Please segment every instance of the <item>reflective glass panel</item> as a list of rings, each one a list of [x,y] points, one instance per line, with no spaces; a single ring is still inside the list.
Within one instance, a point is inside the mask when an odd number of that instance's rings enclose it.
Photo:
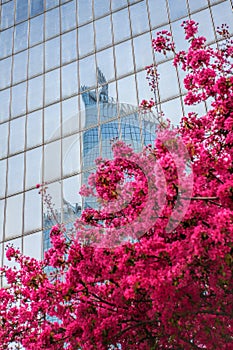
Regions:
[[[24,153],[11,157],[8,158],[8,172],[7,191],[8,195],[10,195],[23,190],[24,166]]]
[[[63,198],[72,205],[75,206],[77,203],[80,207],[82,202],[81,196],[78,193],[81,187],[81,176],[79,175],[75,176],[73,176],[63,180]]]
[[[151,24],[152,27],[158,27],[164,24],[168,23],[168,18],[166,6],[166,2],[163,0],[148,0],[149,8],[149,12]]]
[[[3,5],[2,4],[1,19],[1,29],[4,29],[9,27],[13,25],[14,23],[14,1],[11,1],[7,3]]]
[[[42,143],[42,110],[41,110],[28,114],[27,119],[27,148],[29,148]]]
[[[118,87],[118,99],[119,103],[124,103],[136,106],[138,105],[137,101],[136,92],[136,86],[135,77],[136,76],[132,75],[131,76],[121,79],[117,81]]]
[[[0,107],[1,105],[0,112],[0,122],[2,122],[8,119],[9,119],[9,113],[10,95],[10,89],[6,89],[2,91],[0,91]]]
[[[16,22],[19,22],[27,19],[28,17],[28,0],[16,0]]]
[[[117,42],[125,39],[129,37],[130,35],[130,28],[129,19],[128,8],[126,8],[122,10],[115,13],[113,13],[112,17],[113,23],[113,27],[114,41]]]
[[[70,136],[63,139],[62,142],[63,163],[63,176],[71,175],[72,174],[76,172],[80,171],[81,164],[80,155],[80,144],[81,140],[79,139],[79,135],[75,134],[75,135]]]
[[[24,23],[19,24],[15,27],[14,38],[14,52],[17,52],[26,49],[28,46],[28,22],[22,22]]]
[[[42,147],[38,147],[25,153],[26,157],[26,181],[25,185],[26,189],[37,186],[35,185],[42,182],[42,177],[41,179],[42,174]]]
[[[0,158],[6,157],[8,148],[8,127],[9,123],[3,123],[5,124],[0,124],[0,146],[1,144],[0,151]]]
[[[61,142],[60,140],[47,144],[44,150],[44,181],[50,181],[61,178]]]
[[[34,16],[41,13],[42,11],[43,13],[44,7],[44,0],[31,0],[30,3],[30,15],[33,16]]]
[[[12,87],[12,93],[11,110],[11,114],[12,116],[16,116],[22,114],[24,114],[26,111],[26,82],[22,83]]]
[[[152,64],[153,60],[151,45],[151,38],[149,32],[145,34],[137,37],[133,39],[134,53],[135,57],[136,69],[144,68],[145,67]]]
[[[74,30],[62,35],[61,40],[62,38],[62,63],[67,63],[77,58],[77,32],[78,31]]]
[[[57,69],[45,74],[45,103],[47,104],[51,103],[60,99],[60,69]]]
[[[58,37],[51,40],[46,41],[45,44],[45,69],[48,70],[49,70],[56,67],[60,65],[60,37]]]
[[[38,233],[31,234],[27,236],[24,237],[23,242],[23,253],[27,256],[33,257],[39,260],[43,259],[42,258],[42,232],[38,232]],[[40,214],[38,211],[38,214],[33,216],[38,216],[38,218]]]
[[[103,18],[96,21],[95,20],[96,38],[96,46],[97,50],[98,50],[111,44],[112,44],[111,24],[110,20],[110,16],[107,16]]]
[[[81,89],[84,85],[86,87],[90,87],[94,85],[96,85],[96,71],[94,55],[87,57],[79,61],[79,67],[80,79]]]
[[[131,40],[130,40],[115,46],[116,64],[117,75],[118,77],[133,71],[134,67],[133,59],[132,55],[132,51]]]
[[[39,108],[43,106],[43,76],[40,76],[29,80],[28,83],[28,110],[30,111]]]
[[[41,74],[43,72],[44,64],[44,55],[43,44],[40,44],[30,48],[29,53],[29,65],[28,72],[29,78],[35,75]]]
[[[162,104],[161,107],[161,108],[164,113],[166,119],[167,117],[170,121],[171,119],[172,124],[176,126],[179,125],[181,118],[183,115],[181,102],[180,98],[176,98],[176,99],[171,100]]]
[[[99,17],[104,15],[105,14],[109,13],[110,9],[110,1],[108,0],[104,0],[98,1],[100,0],[94,0],[94,13],[95,17]]]
[[[89,21],[92,19],[92,0],[79,0],[78,3],[78,10],[77,8],[78,14],[78,25],[80,25]]]
[[[0,188],[0,197],[5,197],[6,181],[6,160],[1,160],[0,163],[0,185],[1,183]],[[0,225],[0,231],[2,227]]]
[[[131,6],[130,7],[130,15],[131,21],[132,33],[133,35],[142,33],[145,31],[149,30],[148,14],[147,11],[146,5],[144,2],[140,2],[136,4]]]
[[[41,228],[42,224],[42,212],[41,201],[41,197],[42,196],[38,195],[38,190],[36,189],[37,190],[28,191],[25,193],[24,214],[24,232],[27,232]],[[36,243],[37,242],[32,243],[35,245]]]
[[[77,70],[77,63],[76,61],[72,63],[64,66],[62,68],[62,98],[68,97],[78,92]]]
[[[127,0],[111,0],[111,7],[113,11],[118,9],[120,8],[128,5]]]
[[[207,42],[209,42],[215,39],[214,34],[213,26],[211,18],[209,9],[207,9],[202,11],[201,11],[191,16],[193,20],[199,23],[199,32],[198,30],[199,35],[204,36],[207,38]]]
[[[46,142],[50,140],[52,140],[58,137],[60,137],[60,103],[57,103],[45,108],[44,113],[44,141]]]
[[[13,28],[10,28],[6,30],[0,32],[0,58],[2,58],[12,54],[12,50],[13,46],[12,44],[13,34]]]
[[[232,33],[233,31],[233,14],[232,7],[229,1],[225,2],[222,2],[222,3],[212,7],[212,11],[214,23],[214,27],[217,28],[217,27],[221,27],[222,24],[227,24],[229,28],[229,32]]]
[[[6,203],[6,217],[5,234],[6,238],[9,238],[23,234],[22,233],[22,219],[23,215],[22,208],[23,200],[23,196],[24,195],[21,194],[7,198]]]
[[[207,6],[208,4],[208,0],[189,0],[189,7],[191,12],[202,8]]]
[[[49,9],[54,7],[58,5],[59,5],[59,0],[45,0],[46,2],[46,9]]]
[[[77,96],[70,98],[63,101],[62,102],[62,131],[63,135],[70,134],[75,132],[79,130],[79,121],[78,104],[78,100]]]
[[[96,55],[97,62],[97,66],[102,73],[104,77],[105,80],[108,81],[114,79],[115,76],[114,63],[113,49],[111,46],[110,48],[99,52]]]
[[[78,33],[78,43],[79,55],[81,56],[85,55],[90,52],[94,51],[94,41],[93,24],[91,23],[89,24],[79,28]]]
[[[54,9],[47,12],[46,11],[45,18],[45,33],[46,39],[48,39],[59,34],[60,32],[60,23],[59,8],[54,8]]]
[[[181,50],[185,50],[187,49],[189,45],[187,41],[185,39],[184,29],[181,25],[183,21],[189,19],[187,18],[171,23],[172,31],[172,36],[175,43],[176,52],[180,51]]]
[[[14,61],[13,68],[13,83],[17,83],[21,81],[26,79],[27,75],[27,67],[28,55],[28,51],[26,50],[22,52],[15,55],[14,54],[14,58],[13,63]]]
[[[20,117],[10,121],[10,142],[9,146],[10,146],[9,152],[10,154],[18,152],[24,150],[25,138],[25,117]]]
[[[172,0],[168,0],[170,16],[171,21],[188,15],[187,10],[186,4],[186,0],[175,0],[177,1]]]
[[[0,61],[0,89],[3,89],[11,84],[11,71],[12,57],[10,57],[6,59]]]
[[[0,200],[0,241],[4,240],[3,239],[4,222],[4,214],[5,204],[5,200]],[[0,245],[0,258],[2,258],[2,257],[1,253],[2,255],[1,249],[2,251],[2,245]],[[0,266],[1,264],[2,259],[0,262]]]
[[[62,6],[61,7],[61,31],[63,32],[71,29],[75,27],[76,27],[76,1],[73,0]]]
[[[29,40],[30,46],[34,45],[43,41],[44,35],[44,14],[41,15],[31,19],[30,22],[30,42]]]
[[[158,66],[158,73],[163,78],[159,80],[159,91],[161,100],[163,100],[179,94],[179,90],[177,74],[174,66],[173,66],[171,61],[162,64]]]
[[[99,150],[99,142],[98,127],[96,127],[83,132],[83,145],[82,143],[83,149],[83,155],[82,159],[83,169],[86,169],[95,166],[95,159],[100,155]]]

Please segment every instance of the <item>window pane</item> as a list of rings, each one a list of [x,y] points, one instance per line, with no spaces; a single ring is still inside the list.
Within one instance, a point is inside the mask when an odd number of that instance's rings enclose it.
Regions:
[[[114,62],[113,51],[112,46],[111,48],[98,52],[96,56],[97,60],[97,66],[99,69],[103,74],[105,81],[110,81],[108,80],[114,79],[115,73],[114,66]]]
[[[58,5],[59,5],[59,0],[45,0],[46,2],[46,9],[49,9],[54,7]]]
[[[172,29],[172,33],[173,39],[175,43],[176,52],[180,51],[181,50],[185,50],[188,48],[189,44],[185,39],[184,29],[181,25],[183,21],[189,19],[187,18],[180,20],[172,23],[171,25]]]
[[[1,182],[0,191],[0,197],[5,197],[6,181],[6,160],[1,160],[0,163],[0,184]],[[0,232],[2,228],[1,225],[0,223],[0,225]]]
[[[112,17],[113,21],[113,25],[114,41],[117,42],[125,39],[129,37],[130,35],[130,28],[129,19],[128,8],[127,8],[125,9],[124,9],[115,13],[113,13]]]
[[[77,63],[75,60],[75,62],[62,67],[62,98],[68,97],[78,92],[77,70]]]
[[[38,16],[30,20],[30,44],[31,46],[36,44],[42,42],[44,37],[44,14],[39,16]]]
[[[134,67],[132,55],[132,51],[131,42],[130,40],[128,41],[118,45],[115,47],[116,61],[117,76],[119,77],[120,76],[128,73],[132,71],[133,71]]]
[[[199,27],[198,25],[199,31],[199,35],[204,36],[207,38],[207,42],[213,41],[215,39],[214,34],[213,26],[211,18],[209,9],[208,9],[201,11],[191,16],[193,20],[199,23]]]
[[[58,37],[56,38],[45,42],[45,69],[48,70],[49,70],[56,67],[60,65],[60,37]]]
[[[86,58],[79,61],[79,65],[80,79],[81,89],[84,84],[87,87],[92,87],[90,86],[96,85],[96,71],[95,64],[94,55],[91,56],[87,57]]]
[[[44,0],[31,0],[30,3],[30,15],[33,16],[34,16],[42,12],[43,12],[44,8]]]
[[[27,189],[31,187],[35,187],[37,183],[41,183],[42,171],[42,147],[39,147],[27,152],[26,153],[26,185],[25,183],[26,189]]]
[[[80,162],[81,164],[80,157],[80,141],[78,136],[77,134],[72,136],[67,137],[62,140],[63,162],[63,176],[71,175],[72,174],[76,172],[80,171]]]
[[[12,50],[13,46],[12,44],[13,34],[13,28],[10,28],[6,30],[0,32],[0,58],[2,58],[12,54]]]
[[[0,124],[0,145],[1,143],[0,152],[0,158],[6,157],[8,148],[8,127],[9,123],[3,123],[5,124]]]
[[[89,21],[92,20],[92,0],[80,0],[76,3],[78,3],[78,10],[77,8],[78,14],[78,25],[80,25]]]
[[[133,41],[134,49],[135,60],[136,64],[136,69],[140,69],[152,64],[153,60],[151,46],[151,38],[149,33],[136,37]]]
[[[2,242],[3,238],[4,222],[4,214],[5,204],[5,200],[0,200],[0,239]],[[0,250],[0,256],[2,252]],[[2,249],[1,244],[0,247],[1,247],[0,249]],[[1,262],[0,264],[1,266]]]
[[[158,27],[164,24],[168,23],[168,18],[166,6],[166,2],[163,0],[155,0],[157,1],[152,0],[148,0],[149,8],[149,13],[152,27]]]
[[[93,90],[82,93],[82,97],[81,108],[81,127],[84,128],[88,127],[92,125],[96,125],[98,122],[98,113],[97,98],[97,94],[96,90]]]
[[[0,89],[3,89],[11,84],[11,69],[12,59],[11,57],[0,61]]]
[[[44,61],[43,44],[41,44],[36,46],[35,46],[29,50],[29,66],[28,70],[29,78],[35,75],[41,74],[43,71]]]
[[[100,0],[94,0],[94,11],[95,17],[99,17],[109,12],[110,10],[110,1],[108,0],[104,0],[98,1]]]
[[[28,107],[29,111],[39,108],[43,106],[43,76],[40,76],[29,80],[28,83]]]
[[[136,87],[135,76],[133,75],[130,76],[123,79],[118,80],[117,85],[118,83],[118,99],[119,103],[126,103],[131,105],[136,106],[138,105],[137,101],[136,92]]]
[[[48,144],[45,148],[44,159],[44,181],[50,181],[58,179],[62,178],[61,177],[61,142],[60,140]]]
[[[76,27],[76,1],[72,1],[62,6],[61,7],[61,28],[62,32],[69,30],[75,27]]]
[[[42,143],[42,110],[41,110],[28,114],[27,121],[27,148],[29,148],[37,145]]]
[[[12,87],[12,97],[11,110],[11,114],[12,116],[16,116],[22,114],[24,114],[26,111],[26,82],[22,83]]]
[[[133,35],[141,33],[145,31],[149,30],[148,13],[147,14],[146,4],[143,2],[139,2],[139,3],[132,6],[130,6],[130,16],[131,20],[132,32]]]
[[[212,11],[214,22],[214,27],[217,28],[217,27],[221,27],[221,25],[225,23],[227,24],[229,28],[229,32],[232,33],[233,31],[233,17],[232,8],[230,4],[230,2],[224,2],[222,3],[212,7]]]
[[[62,38],[62,64],[65,63],[67,63],[77,58],[77,31],[75,30],[72,31],[62,35],[61,40]]]
[[[127,0],[111,0],[111,7],[113,11],[118,9],[120,8],[128,5]]]
[[[51,103],[60,99],[60,69],[56,69],[56,70],[50,72],[45,75],[45,103],[47,104]]]
[[[9,238],[23,234],[22,233],[22,217],[23,211],[22,213],[23,195],[21,194],[15,196],[7,198],[6,205],[6,221],[5,232],[6,238]]]
[[[192,1],[194,0],[189,0],[189,7],[191,12],[202,8],[208,6],[208,1],[206,0],[198,0]]]
[[[167,117],[170,121],[171,119],[172,124],[176,126],[179,125],[180,120],[183,115],[180,98],[177,98],[162,104],[161,107],[161,108],[164,113],[166,119]]]
[[[95,127],[84,132],[83,135],[83,155],[82,159],[83,169],[86,169],[94,166],[95,164],[95,159],[100,155],[99,150],[99,142],[98,127]]]
[[[26,80],[27,74],[27,64],[28,56],[28,52],[27,50],[15,55],[14,56],[13,75],[13,83],[17,83],[23,80]]]
[[[59,34],[60,32],[60,21],[59,10],[60,9],[56,8],[45,13],[45,33],[46,39],[50,38]]]
[[[186,0],[175,0],[177,1],[172,0],[168,0],[169,6],[170,17],[171,21],[175,20],[175,19],[183,17],[188,15],[187,10],[186,4]]]
[[[62,101],[62,131],[63,135],[65,135],[73,133],[79,130],[79,124],[78,105],[78,99],[76,96],[69,99]]]
[[[16,22],[19,22],[27,19],[28,17],[28,0],[16,0]]]
[[[96,21],[95,20],[96,36],[96,46],[97,50],[98,50],[111,44],[112,42],[111,27],[110,16],[108,16]]]
[[[7,191],[8,195],[13,194],[17,192],[19,192],[23,190],[24,166],[24,154],[20,154],[15,156],[8,158],[8,176]]]
[[[36,259],[41,260],[42,258],[42,232],[38,232],[38,233],[31,234],[24,237],[23,244],[23,251],[24,255],[36,258]],[[39,212],[39,205],[38,203],[36,210],[36,215],[31,215],[33,216],[29,219],[32,220],[38,220],[36,227],[41,227],[41,208]],[[34,202],[34,197],[36,197],[36,196],[33,192],[33,194],[28,194],[28,197],[33,197],[33,204]],[[23,212],[27,213],[27,209]],[[27,221],[26,219],[25,217],[25,221]],[[37,195],[39,198],[38,193]],[[31,222],[34,223],[34,221]]]
[[[7,3],[3,5],[2,4],[1,19],[1,29],[4,29],[9,27],[13,25],[14,23],[14,1],[11,1]]]
[[[60,103],[58,103],[45,108],[44,113],[44,141],[46,142],[54,139],[60,137]]]
[[[159,80],[159,88],[160,96],[161,100],[163,100],[179,94],[179,89],[177,76],[175,68],[173,67],[171,62],[170,61],[162,64],[158,66],[158,71],[159,75],[164,78]]]
[[[15,27],[14,44],[14,52],[17,52],[26,49],[28,46],[28,22],[23,22]]]
[[[18,152],[24,150],[25,138],[25,117],[22,117],[15,119],[10,122],[10,148],[9,152],[10,154]]]
[[[89,24],[79,28],[78,33],[78,39],[79,55],[81,56],[85,55],[90,52],[94,51],[94,44],[93,27],[93,23]]]
[[[5,89],[7,90],[0,91],[0,107],[1,105],[0,112],[0,122],[2,122],[8,119],[9,119],[9,114],[10,96],[10,89]]]

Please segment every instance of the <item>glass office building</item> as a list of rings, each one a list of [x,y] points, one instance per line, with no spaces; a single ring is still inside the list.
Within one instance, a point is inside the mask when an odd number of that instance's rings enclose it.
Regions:
[[[157,31],[167,29],[171,31],[178,50],[187,47],[180,24],[187,18],[191,18],[200,23],[200,33],[206,36],[210,45],[217,45],[219,39],[215,28],[223,23],[227,23],[233,33],[232,0],[54,0],[1,0],[0,11],[0,206],[0,264],[6,263],[3,250],[8,242],[21,248],[24,253],[40,258],[43,250],[43,236],[51,223],[48,219],[47,214],[35,185],[45,180],[49,185],[49,190],[55,203],[55,207],[61,220],[68,221],[73,215],[78,215],[83,204],[78,192],[81,185],[91,171],[94,158],[99,155],[110,156],[110,140],[114,138],[123,138],[137,149],[149,142],[154,135],[154,127],[156,123],[156,115],[139,115],[137,107],[142,99],[151,97],[150,89],[147,84],[144,67],[156,62],[161,77],[157,97],[159,105],[168,118],[177,124],[181,116],[190,111],[190,107],[184,106],[183,100],[186,92],[181,84],[183,77],[182,71],[173,67],[171,62],[172,57],[152,53],[151,40]],[[204,103],[196,106],[196,111],[203,114],[208,107]]]

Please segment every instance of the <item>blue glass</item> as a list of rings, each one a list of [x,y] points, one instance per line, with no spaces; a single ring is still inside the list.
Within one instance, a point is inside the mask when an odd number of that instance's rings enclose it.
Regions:
[[[111,25],[110,16],[106,16],[106,17],[100,19],[96,21],[95,20],[96,39],[96,46],[97,50],[98,50],[107,46],[111,45],[112,43]]]
[[[190,12],[195,11],[208,6],[208,1],[206,0],[198,0],[192,1],[194,0],[189,0],[189,4]]]
[[[31,111],[35,109],[40,108],[43,106],[43,76],[38,76],[38,77],[31,79],[28,82],[28,110]]]
[[[144,70],[139,72],[136,75],[137,84],[137,88],[139,103],[144,99],[149,99],[153,97],[154,99],[154,95],[152,91],[151,93],[151,89],[146,78],[146,71]]]
[[[28,51],[26,50],[14,55],[13,76],[13,83],[17,83],[21,81],[26,80],[27,76],[27,67],[28,55]]]
[[[152,64],[153,60],[151,44],[151,40],[150,33],[146,33],[146,34],[138,36],[133,39],[134,52],[135,58],[136,69],[140,69]]]
[[[199,32],[198,30],[199,35],[204,36],[207,38],[207,42],[210,42],[215,40],[213,25],[209,9],[206,9],[192,15],[191,18],[199,24],[198,29],[199,27]]]
[[[78,100],[77,96],[70,98],[62,101],[62,131],[63,135],[71,134],[79,130],[79,121],[78,104]]]
[[[48,144],[45,146],[44,157],[44,181],[48,182],[51,181],[56,180],[60,180],[61,176],[61,140],[57,140],[59,141],[52,142]],[[58,202],[58,199],[57,201],[58,193],[55,193],[55,198],[53,195],[52,191],[49,190],[51,195],[56,206],[55,207],[60,209],[61,208],[60,197]]]
[[[112,16],[113,24],[113,28],[114,42],[117,42],[125,39],[129,37],[130,35],[130,28],[129,17],[128,8],[126,8],[122,10],[115,13],[114,12]]]
[[[27,124],[26,143],[26,147],[29,148],[33,147],[42,143],[42,110],[41,110],[28,114],[27,119]]]
[[[174,20],[188,15],[187,7],[186,4],[186,0],[175,0],[177,1],[172,0],[168,0],[169,5],[170,19],[172,21]]]
[[[45,42],[45,69],[48,70],[59,66],[60,64],[60,37],[58,37],[53,39]]]
[[[19,24],[15,27],[14,40],[14,52],[17,52],[26,49],[28,46],[28,22],[22,22],[24,23]]]
[[[77,30],[72,30],[74,31],[71,31],[62,35],[61,37],[62,43],[61,41],[62,53],[62,63],[67,63],[77,58]]]
[[[83,135],[83,169],[86,169],[94,166],[95,164],[95,160],[99,155],[99,142],[98,127],[95,127],[84,132]]]
[[[62,98],[68,97],[78,92],[77,70],[77,63],[76,61],[72,63],[64,66],[62,68]]]
[[[44,8],[44,0],[32,0],[30,3],[30,15],[33,16],[34,16],[43,12]]]
[[[89,56],[79,61],[79,66],[80,82],[81,90],[85,89],[88,87],[96,86],[97,82],[96,81],[96,72],[95,59],[94,55],[90,56]]]
[[[4,29],[9,27],[13,25],[14,23],[14,1],[11,1],[7,3],[3,5],[2,4],[1,17],[1,29]]]
[[[105,81],[108,81],[114,79],[115,76],[114,63],[113,49],[111,46],[110,48],[99,52],[96,55],[97,62],[97,66],[103,74],[104,76]]]
[[[113,121],[115,122],[111,122],[101,125],[100,129],[101,141],[101,156],[104,158],[109,158],[111,159],[113,157],[112,150],[110,146],[111,142],[114,140],[119,139],[119,126],[118,121]]]
[[[127,0],[111,0],[111,7],[113,11],[119,9],[128,5]]]
[[[25,116],[23,117],[17,118],[12,120],[10,123],[10,135],[9,150],[9,154],[12,154],[24,150],[25,140]]]
[[[176,71],[171,61],[168,61],[158,66],[158,71],[159,75],[164,78],[159,80],[159,89],[160,97],[162,101],[175,96],[179,94],[179,90],[178,79]]]
[[[57,35],[60,34],[60,21],[59,8],[54,8],[54,9],[47,12],[46,11],[45,18],[45,33],[46,39],[48,39]]]
[[[61,31],[63,32],[71,29],[76,27],[76,1],[73,0],[62,6],[61,7]]]
[[[26,189],[33,187],[38,183],[41,183],[42,167],[42,147],[38,147],[25,153],[26,159],[26,179],[25,185]]]
[[[78,11],[78,25],[84,24],[85,23],[91,20],[92,20],[93,16],[92,15],[92,0],[78,0],[77,4],[78,6],[77,13]]]
[[[46,2],[46,9],[50,9],[59,5],[59,0],[45,0]]]
[[[11,116],[17,116],[23,114],[25,114],[26,110],[26,83],[24,82],[22,83],[21,83],[12,87],[12,92],[11,111]]]
[[[212,7],[212,11],[214,23],[215,30],[217,27],[221,27],[222,24],[227,24],[229,28],[229,32],[232,33],[233,31],[233,16],[232,7],[229,2],[224,2]]]
[[[161,107],[161,108],[164,113],[166,119],[167,117],[170,121],[171,119],[172,124],[176,126],[179,125],[182,116],[183,116],[181,100],[180,98],[176,98],[176,99],[171,100],[162,104]]]
[[[13,28],[10,28],[6,30],[0,32],[0,58],[2,58],[12,54],[13,44],[12,46],[13,32]]]
[[[31,77],[42,73],[44,69],[44,49],[43,44],[40,44],[30,48],[29,53],[29,63],[28,72],[29,78]]]
[[[80,167],[81,163],[80,158],[80,140],[79,136],[77,134],[63,138],[62,142],[63,162],[63,176],[65,176],[73,174],[76,172],[80,171]]]
[[[82,95],[83,108],[81,109],[82,113],[81,115],[82,121],[81,119],[82,124],[82,128],[86,128],[97,124],[98,122],[98,104],[97,106],[98,96],[96,90],[90,90],[92,91],[83,92]]]
[[[28,0],[16,0],[16,22],[19,22],[27,19],[28,17]]]
[[[126,74],[133,71],[134,69],[133,57],[132,52],[131,40],[127,40],[129,41],[124,42],[121,44],[115,46],[116,64],[117,75],[118,77]]]
[[[0,145],[1,143],[0,152],[0,158],[2,158],[6,157],[8,149],[8,133],[9,123],[2,123],[4,124],[0,124]]]
[[[185,39],[184,29],[181,25],[183,21],[188,19],[189,18],[184,18],[184,19],[174,22],[171,24],[172,30],[172,36],[175,43],[175,47],[177,52],[181,50],[185,50],[187,49],[189,44],[188,43]]]
[[[131,6],[130,7],[130,14],[132,33],[134,35],[139,34],[149,30],[149,25],[147,9],[144,2],[140,2],[136,4]]]
[[[104,15],[110,12],[110,1],[108,0],[104,0],[98,1],[100,0],[94,0],[94,11],[95,17],[99,17]]]
[[[23,204],[23,193],[18,195],[7,198],[6,204],[6,208],[5,229],[5,234],[6,238],[11,238],[22,234],[22,230]],[[20,243],[18,238],[18,240],[14,240],[14,245],[15,243],[17,247],[20,247]]]
[[[1,182],[0,191],[0,197],[5,197],[6,181],[6,160],[1,160],[0,163],[0,184]],[[0,227],[0,231],[2,228],[3,227]]]
[[[78,31],[78,41],[79,55],[82,56],[94,51],[94,38],[93,25],[91,22],[90,24],[80,27]]]
[[[47,104],[51,103],[60,99],[60,69],[57,69],[45,74],[45,103]]]
[[[19,192],[23,190],[24,178],[24,153],[21,153],[21,154],[11,157],[8,158],[8,174],[7,189],[7,193],[8,195],[13,194]]]
[[[60,103],[56,103],[44,109],[44,142],[48,142],[49,141],[57,138],[60,137]]]
[[[164,24],[168,23],[168,16],[166,6],[166,1],[162,0],[148,0],[149,10],[149,12],[151,24],[152,27],[158,27]]]
[[[0,73],[1,71],[0,78],[0,89],[3,89],[11,84],[11,71],[12,57],[10,57],[6,59],[0,61]]]
[[[124,78],[117,81],[118,89],[118,101],[120,104],[124,103],[128,104],[137,108],[138,104],[136,92],[136,83],[134,74]]]
[[[10,88],[0,91],[0,122],[2,122],[8,119],[9,119],[9,113],[10,95]]]
[[[41,15],[31,19],[30,22],[30,38],[29,45],[31,46],[39,43],[43,41],[44,37],[44,14]]]

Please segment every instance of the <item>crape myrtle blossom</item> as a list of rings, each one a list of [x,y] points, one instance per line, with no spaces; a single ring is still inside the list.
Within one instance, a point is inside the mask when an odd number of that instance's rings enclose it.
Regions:
[[[75,233],[69,234],[62,224],[57,224],[51,231],[51,246],[42,261],[23,256],[18,249],[9,246],[6,252],[8,259],[14,259],[19,265],[18,269],[4,267],[0,270],[7,280],[8,286],[0,290],[0,349],[9,349],[12,342],[29,350],[49,349],[53,350],[68,349],[97,350],[116,349],[128,350],[177,349],[218,349],[229,350],[233,348],[233,123],[233,83],[232,72],[233,44],[224,25],[219,31],[225,39],[224,45],[216,49],[205,46],[205,38],[197,36],[198,25],[193,21],[186,21],[183,25],[189,45],[188,51],[175,52],[175,46],[168,32],[160,32],[153,42],[154,49],[160,52],[174,51],[174,66],[180,65],[186,73],[185,86],[187,90],[186,104],[195,104],[209,100],[211,105],[206,115],[199,116],[194,112],[183,117],[178,128],[172,130],[167,123],[162,123],[154,145],[149,145],[138,155],[128,146],[119,141],[113,145],[113,160],[97,159],[97,171],[91,175],[88,185],[82,188],[81,194],[95,196],[100,205],[99,209],[86,209],[75,223]],[[40,190],[51,208],[51,202],[43,185]],[[192,176],[193,180],[191,197],[187,191]],[[52,267],[51,276],[45,273],[48,266]],[[144,102],[144,107],[150,109],[154,107]]]

